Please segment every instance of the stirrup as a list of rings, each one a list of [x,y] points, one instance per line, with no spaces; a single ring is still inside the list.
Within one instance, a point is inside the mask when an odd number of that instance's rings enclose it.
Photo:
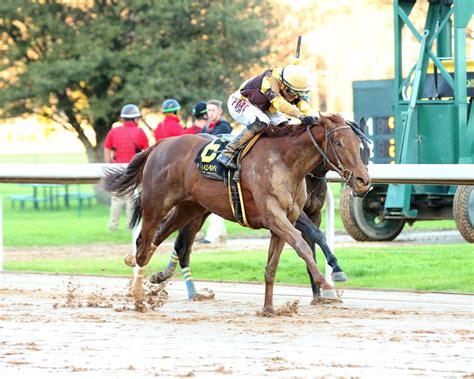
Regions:
[[[233,170],[237,170],[238,168],[237,164],[234,161],[234,156],[230,158],[226,155],[221,153],[217,158],[216,160],[223,165],[228,168]]]

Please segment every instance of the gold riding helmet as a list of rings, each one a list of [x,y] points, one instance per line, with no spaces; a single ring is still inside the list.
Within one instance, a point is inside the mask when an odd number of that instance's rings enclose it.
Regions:
[[[291,96],[297,96],[301,98],[308,97],[310,93],[310,89],[309,84],[310,74],[308,70],[304,67],[296,64],[292,64],[286,66],[281,70],[280,77],[283,84],[285,85],[287,94]]]

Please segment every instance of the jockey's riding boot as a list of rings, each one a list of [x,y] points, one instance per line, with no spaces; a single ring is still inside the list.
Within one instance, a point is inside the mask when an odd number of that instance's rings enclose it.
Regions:
[[[226,147],[217,158],[218,162],[231,169],[235,170],[238,168],[237,164],[234,160],[234,156],[235,152],[247,142],[252,139],[255,134],[249,129],[246,128],[240,132],[232,141],[230,141]]]
[[[253,138],[256,134],[264,129],[268,124],[256,118],[254,122],[249,125],[243,130],[231,141],[217,158],[217,161],[229,168],[235,170],[238,168],[236,162],[234,162],[234,155],[236,151]]]

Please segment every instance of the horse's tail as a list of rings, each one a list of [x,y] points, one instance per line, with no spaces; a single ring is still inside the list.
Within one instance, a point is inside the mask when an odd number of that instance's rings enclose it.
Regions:
[[[125,169],[123,167],[106,169],[105,174],[102,180],[102,185],[104,189],[114,195],[118,196],[131,195],[141,183],[144,166],[150,154],[156,145],[134,156],[132,160]]]
[[[133,206],[132,212],[132,216],[128,228],[132,229],[138,225],[142,217],[141,201],[141,197],[139,193],[134,197],[132,208]]]

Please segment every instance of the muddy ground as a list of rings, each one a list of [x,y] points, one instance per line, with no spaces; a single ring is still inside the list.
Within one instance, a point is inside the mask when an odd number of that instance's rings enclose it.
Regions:
[[[133,301],[128,295],[129,279],[82,276],[0,273],[0,370],[2,378],[17,377],[89,378],[196,377],[357,377],[394,376],[449,377],[474,377],[474,296],[461,295],[345,290],[342,303],[312,306],[308,288],[276,285],[275,304],[285,315],[272,318],[259,316],[263,301],[263,285],[196,282],[199,290],[207,287],[215,293],[215,299],[199,302],[187,301],[184,283],[175,279],[162,288],[154,288],[148,299],[150,309],[144,313],[135,312]]]

